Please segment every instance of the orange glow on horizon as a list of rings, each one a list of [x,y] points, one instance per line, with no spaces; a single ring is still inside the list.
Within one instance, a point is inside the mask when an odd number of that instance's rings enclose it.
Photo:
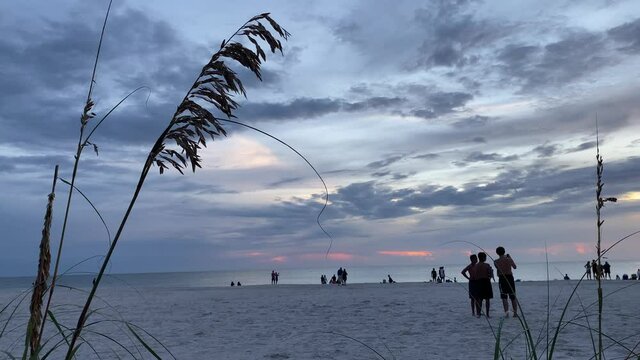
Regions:
[[[579,243],[577,244],[576,245],[575,249],[579,254],[583,255],[587,253],[587,246],[586,248],[585,244]]]
[[[433,256],[433,253],[429,251],[394,251],[388,250],[390,251],[379,251],[376,253],[383,255],[397,256],[412,257],[428,257]]]

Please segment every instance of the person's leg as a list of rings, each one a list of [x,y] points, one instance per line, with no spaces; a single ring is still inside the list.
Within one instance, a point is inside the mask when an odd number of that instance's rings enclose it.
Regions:
[[[473,298],[471,298],[470,301],[472,313],[473,316],[477,315],[476,314],[476,307],[475,302]]]
[[[480,317],[481,315],[482,299],[478,299],[476,300],[475,301],[476,313],[476,317]]]
[[[514,295],[511,299],[512,306],[513,310],[513,317],[518,316],[518,302],[516,296]]]
[[[505,314],[508,314],[509,308],[507,297],[505,296],[503,299],[501,296],[502,304],[503,302],[503,307]]]
[[[490,317],[490,299],[486,299],[486,316],[489,317]]]

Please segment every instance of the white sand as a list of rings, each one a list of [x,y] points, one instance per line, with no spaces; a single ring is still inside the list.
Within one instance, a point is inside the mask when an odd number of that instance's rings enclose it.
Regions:
[[[495,342],[493,334],[502,318],[502,307],[495,284],[491,320],[472,318],[465,284],[400,283],[389,284],[309,285],[245,286],[238,288],[149,288],[139,289],[105,288],[99,292],[124,318],[146,329],[165,344],[178,359],[382,359],[357,341],[367,344],[387,359],[460,359],[465,358],[492,359]],[[604,332],[632,350],[640,340],[640,323],[639,319],[640,281],[609,281],[604,284],[605,304]],[[517,283],[518,294],[535,340],[541,339],[537,350],[539,358],[545,358],[547,303],[547,284],[543,282]],[[568,325],[560,335],[554,359],[589,359],[593,354],[589,332],[582,327],[586,324],[577,296],[565,320],[576,318],[576,325]],[[502,347],[513,341],[505,350],[505,358],[523,359],[527,354],[521,325],[517,319],[507,318],[503,326]],[[557,319],[576,281],[551,281],[550,286],[551,331],[555,330]],[[108,347],[118,349],[103,338],[86,333],[104,360],[116,358]],[[595,281],[581,284],[578,294],[586,307],[596,301]],[[100,323],[91,328],[118,337],[125,344],[131,343],[121,331],[112,329],[111,323]],[[72,327],[72,316],[79,309],[68,305],[56,308],[56,314]],[[76,303],[77,292],[61,289],[56,294],[57,303]],[[614,344],[606,351],[608,359],[623,358],[630,352]],[[7,339],[20,333],[16,330],[0,339],[0,350],[12,348]],[[587,308],[592,328],[597,324],[597,305]],[[101,311],[107,319],[116,320],[118,316],[114,309],[105,308]],[[86,346],[81,359],[96,358]],[[9,295],[5,290],[0,296],[0,305],[4,306]],[[20,344],[14,344],[13,353],[19,352]],[[172,358],[163,350],[161,358]],[[91,320],[98,320],[102,315],[95,315]],[[98,301],[95,306],[105,306]]]

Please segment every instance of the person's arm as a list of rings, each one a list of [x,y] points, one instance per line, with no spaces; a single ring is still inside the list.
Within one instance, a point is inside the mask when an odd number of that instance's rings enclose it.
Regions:
[[[509,258],[511,265],[511,266],[513,269],[517,269],[517,266],[514,261],[510,256],[508,253],[507,256]]]
[[[462,275],[468,280],[470,280],[470,277],[466,274],[469,270],[471,265],[467,265],[461,272]]]

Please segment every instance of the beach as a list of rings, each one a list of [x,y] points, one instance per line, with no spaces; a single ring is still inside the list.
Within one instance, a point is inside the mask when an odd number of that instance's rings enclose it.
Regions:
[[[492,359],[496,342],[494,335],[503,320],[501,340],[504,358],[525,358],[527,350],[521,324],[517,318],[504,318],[496,282],[490,319],[472,317],[465,283],[414,283],[389,284],[309,285],[263,285],[235,287],[170,287],[154,284],[145,287],[111,286],[100,290],[94,308],[99,309],[88,321],[95,322],[85,334],[92,347],[82,346],[81,359],[102,359],[131,358],[127,351],[104,337],[101,333],[118,340],[125,348],[134,349],[135,340],[122,321],[135,324],[134,329],[149,342],[162,358],[195,359],[451,359],[469,358]],[[640,340],[637,301],[640,296],[640,281],[614,281],[604,281],[604,333],[622,344],[618,346],[605,337],[606,358],[625,358]],[[538,341],[537,356],[543,358],[547,334],[545,325],[549,308],[551,338],[563,308],[577,281],[545,281],[517,282],[517,292],[534,340]],[[573,322],[562,328],[554,355],[554,359],[588,359],[594,354],[588,327],[597,326],[597,293],[595,280],[580,284],[564,320]],[[79,290],[60,288],[56,291],[53,310],[60,322],[72,327],[82,298]],[[0,347],[18,355],[21,348],[18,338],[24,331],[11,326],[26,323],[27,307],[23,306],[16,313],[7,333],[0,339]],[[3,307],[16,293],[15,289],[3,289],[0,298]],[[139,345],[137,350],[130,350],[138,358],[154,358]],[[144,333],[143,328],[165,345],[168,351]],[[588,324],[580,301],[589,315]],[[49,323],[48,336],[54,332],[53,326]]]

